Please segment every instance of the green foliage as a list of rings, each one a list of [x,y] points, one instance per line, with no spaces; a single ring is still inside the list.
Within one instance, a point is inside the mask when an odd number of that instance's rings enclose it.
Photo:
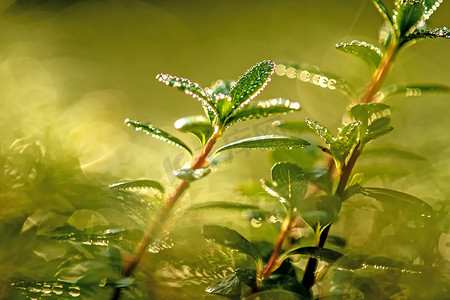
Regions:
[[[228,95],[231,101],[231,108],[222,109],[223,116],[228,115],[231,111],[231,109],[236,109],[244,107],[247,104],[263,90],[267,84],[270,79],[270,77],[273,73],[275,68],[275,63],[271,61],[263,61],[250,69],[242,76],[238,80],[235,85],[231,89],[229,95]]]
[[[255,102],[251,102],[247,105],[239,109],[228,118],[227,123],[229,126],[239,121],[243,121],[247,119],[255,119],[265,117],[276,114],[284,114],[299,110],[301,105],[297,102],[291,102],[290,100],[278,98],[270,100]]]
[[[232,299],[240,299],[241,291],[241,282],[239,278],[236,274],[232,274],[218,281],[217,281],[210,286],[206,289],[206,292],[217,295],[223,296]]]
[[[300,214],[305,223],[308,224],[315,233],[320,234],[328,225],[337,220],[339,212],[341,208],[341,200],[339,197],[332,195],[322,195],[309,198],[301,202],[298,208]]]
[[[254,149],[287,149],[302,148],[306,146],[310,145],[310,143],[302,139],[294,137],[279,135],[268,135],[264,136],[261,136],[249,138],[237,141],[226,145],[216,150],[213,155],[216,155],[221,152],[228,150],[241,148]]]
[[[445,95],[450,93],[450,87],[445,85],[437,84],[418,84],[416,85],[392,85],[384,89],[377,93],[375,97],[379,103],[383,101],[392,96],[401,95],[407,97],[416,97],[429,94]]]
[[[393,24],[392,19],[386,7],[381,0],[371,0],[371,1],[385,20],[387,22],[390,24]]]
[[[335,160],[338,167],[344,164],[351,151],[356,145],[358,141],[357,136],[358,130],[361,124],[362,124],[360,120],[356,120],[355,122],[349,124],[345,124],[340,130],[337,137],[335,137],[329,133],[328,129],[317,122],[309,119],[307,119],[306,122],[325,142],[325,143],[329,145],[329,148],[322,148],[322,150],[329,153]]]
[[[112,183],[109,187],[112,189],[118,190],[137,189],[154,189],[158,190],[161,194],[164,194],[164,187],[158,182],[151,180],[129,180],[131,181],[126,181],[113,184]]]
[[[398,205],[402,207],[409,208],[415,210],[419,212],[421,216],[429,218],[433,215],[433,210],[431,206],[427,203],[420,199],[414,196],[401,192],[393,190],[382,188],[376,188],[360,187],[359,193],[385,203],[390,204]]]
[[[133,127],[137,131],[141,131],[146,133],[144,134],[150,135],[153,137],[185,150],[191,155],[193,155],[192,151],[184,142],[179,139],[160,129],[155,127],[149,123],[143,123],[127,119],[126,118],[125,122],[127,126]]]
[[[307,190],[307,185],[305,173],[300,167],[290,163],[278,163],[273,166],[271,171],[272,177],[272,182],[263,180],[262,185],[265,191],[270,195],[275,197],[286,207],[288,211],[292,212],[305,197]]]
[[[450,39],[450,32],[448,28],[446,27],[442,27],[444,28],[438,28],[426,30],[416,30],[411,33],[411,34],[407,35],[405,39],[402,42],[402,44],[405,44],[411,41],[425,39],[434,39],[441,38]]]
[[[381,62],[383,53],[380,49],[368,43],[364,42],[356,41],[356,40],[349,43],[341,43],[336,45],[336,48],[344,52],[352,54],[366,62],[372,71],[375,71]]]
[[[358,137],[362,145],[366,144],[373,140],[386,134],[393,130],[393,128],[390,124],[390,109],[388,105],[380,103],[367,103],[363,104],[358,104],[351,107],[349,111],[349,115],[356,121],[360,122]]]
[[[214,242],[227,247],[237,250],[242,253],[248,254],[256,260],[259,258],[259,255],[252,243],[251,243],[244,237],[236,231],[223,226],[215,225],[203,225],[202,229],[202,233],[203,237]]]
[[[393,16],[394,27],[399,37],[403,37],[407,34],[415,30],[416,26],[423,17],[425,12],[425,7],[423,1],[409,0],[397,0],[395,3],[395,8]]]
[[[179,130],[190,133],[197,137],[200,141],[203,148],[206,143],[213,133],[213,128],[210,122],[206,117],[202,116],[189,116],[191,117],[186,117],[179,119],[174,123],[174,127]]]

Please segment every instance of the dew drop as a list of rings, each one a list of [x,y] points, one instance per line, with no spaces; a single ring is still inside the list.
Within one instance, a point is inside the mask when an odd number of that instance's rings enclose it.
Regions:
[[[251,222],[251,226],[255,228],[258,228],[262,226],[262,220],[259,216],[259,218],[252,218],[250,224]]]
[[[69,287],[69,293],[72,297],[76,297],[80,296],[81,292],[80,293],[80,288],[76,286],[73,286]]]

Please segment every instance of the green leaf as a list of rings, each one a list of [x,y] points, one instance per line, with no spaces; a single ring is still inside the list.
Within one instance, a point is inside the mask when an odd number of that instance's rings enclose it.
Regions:
[[[385,135],[389,133],[393,130],[393,127],[391,126],[387,126],[387,127],[382,129],[370,131],[372,130],[368,129],[367,132],[362,140],[362,144],[366,144],[373,140]]]
[[[321,125],[316,121],[310,120],[308,117],[306,120],[306,124],[318,134],[328,145],[332,145],[333,144],[335,139],[334,139],[333,135],[330,134],[327,128]]]
[[[217,281],[208,287],[205,291],[208,293],[226,297],[232,299],[240,299],[241,289],[241,282],[239,278],[236,274],[232,274],[228,276]]]
[[[350,124],[345,124],[340,130],[337,137],[335,137],[329,133],[327,127],[321,126],[318,122],[307,119],[306,122],[319,136],[325,140],[325,141],[330,147],[329,149],[321,147],[322,150],[332,155],[335,160],[337,164],[343,164],[350,152],[357,143],[357,138],[358,128],[361,124],[361,121],[356,121]]]
[[[273,182],[262,181],[263,189],[269,194],[279,199],[282,204],[292,209],[296,208],[299,202],[303,200],[306,194],[308,185],[306,179],[304,171],[299,167],[293,164],[281,162],[273,165],[271,172]]]
[[[215,118],[218,114],[214,105],[213,98],[198,84],[187,79],[174,76],[167,74],[158,74],[156,77],[157,80],[167,85],[168,86],[175,87],[196,99],[200,101],[204,109],[206,115],[210,118],[211,122],[215,123]]]
[[[312,257],[317,259],[318,260],[323,261],[329,264],[333,264],[335,263],[340,259],[346,257],[342,253],[329,249],[318,247],[302,247],[289,252],[289,255],[299,255]]]
[[[190,182],[200,179],[211,173],[211,169],[207,167],[195,169],[189,168],[183,168],[173,171],[173,175],[177,177],[182,180],[186,180]]]
[[[313,230],[317,234],[321,232],[324,228],[337,219],[339,212],[341,208],[341,200],[339,197],[332,195],[324,195],[306,199],[300,203],[299,207],[299,211],[302,218]]]
[[[170,144],[183,149],[187,151],[191,156],[193,155],[192,151],[184,142],[177,138],[162,130],[155,127],[149,123],[143,123],[127,119],[126,118],[125,122],[127,126],[132,127],[137,131],[142,131],[146,133],[146,134]]]
[[[406,97],[415,97],[424,95],[429,94],[433,94],[442,95],[450,93],[450,87],[445,85],[435,84],[419,84],[415,85],[410,85],[406,86],[398,85],[392,85],[382,90],[373,97],[379,102],[383,101],[392,96],[398,95],[402,95]]]
[[[401,45],[405,44],[411,41],[417,40],[428,39],[434,39],[441,38],[450,39],[450,30],[446,27],[441,27],[443,28],[438,28],[426,30],[416,30],[412,32],[412,33],[408,35],[402,40]]]
[[[241,108],[236,109],[230,116],[226,121],[226,125],[229,126],[239,121],[243,121],[247,119],[255,119],[269,116],[275,114],[284,114],[300,110],[300,104],[297,102],[293,102],[289,100],[285,99],[278,98],[278,99],[267,100],[265,101],[251,102],[247,105]]]
[[[306,146],[310,145],[310,143],[302,139],[294,137],[279,135],[266,135],[264,136],[259,136],[245,139],[234,142],[224,146],[215,151],[214,155],[227,150],[235,149],[239,148],[258,149],[285,149],[302,148]]]
[[[75,244],[80,244],[94,246],[108,246],[112,242],[117,242],[123,239],[123,235],[126,230],[120,229],[109,229],[111,230],[106,230],[101,234],[92,234],[88,233],[80,232],[75,233],[73,232],[66,234],[51,236],[51,239],[56,240],[62,242],[67,242]]]
[[[211,225],[203,225],[202,230],[202,234],[206,239],[211,240],[219,244],[236,250],[242,253],[248,254],[256,260],[260,257],[259,256],[253,244],[251,243],[244,237],[236,231],[223,226],[215,225]]]
[[[418,198],[414,196],[401,192],[393,190],[382,188],[374,188],[362,187],[360,193],[364,195],[375,199],[381,202],[397,204],[402,204],[402,206],[407,207],[418,209],[423,217],[431,217],[433,213],[433,209],[429,204]]]
[[[341,43],[336,45],[336,48],[344,52],[352,54],[356,56],[366,62],[372,71],[375,71],[379,65],[382,59],[383,54],[380,49],[368,43],[355,40],[349,43]]]
[[[315,169],[308,172],[306,174],[308,182],[312,183],[320,189],[324,191],[329,194],[332,192],[333,182],[331,178],[331,176],[327,169]]]
[[[425,11],[425,7],[423,1],[409,0],[397,0],[395,3],[395,8],[393,16],[393,21],[394,27],[399,37],[405,37],[408,32],[413,31],[421,19],[423,19]]]
[[[355,105],[350,108],[349,113],[356,121],[361,121],[363,126],[367,126],[374,120],[380,117],[383,117],[386,112],[390,113],[389,111],[390,107],[388,105],[380,103],[364,103]]]
[[[316,66],[295,65],[279,63],[276,67],[275,71],[278,76],[285,76],[291,79],[297,79],[302,82],[309,83],[319,87],[328,89],[333,91],[335,90],[340,92],[352,100],[355,96],[354,92],[345,80],[333,74],[321,72]]]
[[[246,105],[264,89],[270,79],[270,77],[273,73],[275,68],[275,63],[272,61],[263,61],[250,69],[242,76],[238,80],[231,90],[229,94],[231,101],[232,105],[232,109],[240,108]],[[232,110],[225,112],[226,116]]]
[[[132,180],[128,181],[125,181],[117,183],[111,184],[109,188],[117,190],[134,189],[155,189],[164,194],[164,187],[158,182],[151,180]]]
[[[376,7],[379,12],[388,23],[389,21],[389,24],[392,24],[392,20],[390,15],[387,9],[381,0],[371,0],[371,1],[375,7]]]
[[[188,132],[196,136],[201,142],[203,148],[207,141],[211,136],[214,130],[212,126],[210,121],[204,116],[191,116],[189,117],[185,117],[177,120],[174,124],[175,128],[181,131]]]

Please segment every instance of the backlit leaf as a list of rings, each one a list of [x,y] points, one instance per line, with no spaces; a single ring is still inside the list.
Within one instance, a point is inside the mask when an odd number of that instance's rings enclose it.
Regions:
[[[421,215],[425,217],[429,217],[433,214],[433,210],[431,206],[427,203],[420,199],[414,196],[401,192],[393,190],[382,188],[373,188],[363,187],[360,192],[362,194],[368,197],[370,197],[382,202],[397,204],[401,204],[408,207],[415,208],[421,211]]]
[[[211,285],[204,291],[211,294],[223,296],[232,299],[240,299],[241,289],[241,282],[239,278],[236,274],[232,274],[215,282]]]
[[[321,147],[321,149],[326,152],[333,156],[338,164],[343,164],[350,152],[357,143],[357,137],[358,129],[361,124],[360,120],[349,124],[345,124],[340,130],[337,137],[335,137],[329,133],[327,127],[321,126],[318,122],[307,119],[306,122],[319,136],[323,138],[330,147],[329,149]]]
[[[137,131],[141,131],[146,133],[146,134],[175,146],[183,149],[189,152],[190,155],[193,155],[192,151],[184,142],[179,139],[160,129],[155,127],[149,123],[142,123],[138,121],[135,121],[127,119],[125,121],[126,125],[132,127]]]
[[[293,164],[281,162],[274,165],[271,170],[272,178],[272,182],[263,181],[262,184],[265,191],[279,199],[282,204],[293,209],[296,208],[298,203],[303,200],[306,194],[308,185],[306,181],[306,177],[304,171],[299,167]]]
[[[333,135],[330,134],[327,128],[321,125],[316,121],[311,120],[307,118],[306,120],[306,124],[312,129],[329,145],[333,144],[334,140],[334,139]]]
[[[158,182],[151,180],[132,180],[128,181],[125,181],[117,183],[111,184],[109,188],[118,190],[133,189],[155,189],[159,191],[163,194],[164,194],[164,187]]]
[[[390,15],[387,9],[381,0],[371,0],[371,1],[375,7],[376,7],[379,12],[383,17],[383,18],[391,24],[392,24],[392,20]]]
[[[306,146],[310,145],[310,143],[302,139],[294,137],[279,135],[267,135],[263,136],[259,136],[245,139],[234,142],[224,146],[215,151],[214,155],[227,150],[242,148],[255,149],[285,149],[302,148]]]
[[[210,118],[211,122],[214,122],[214,117],[218,115],[214,105],[213,98],[198,84],[187,79],[174,76],[167,74],[158,74],[156,77],[157,80],[167,85],[168,86],[175,87],[196,99],[200,101],[204,109],[206,115]]]
[[[373,121],[380,117],[382,117],[388,112],[390,107],[388,105],[380,103],[361,103],[363,104],[358,104],[351,107],[349,111],[350,115],[357,121],[361,121],[363,126],[367,126]]]
[[[349,43],[341,43],[336,45],[337,49],[347,53],[353,54],[367,63],[372,71],[376,69],[380,63],[382,59],[382,51],[378,48],[368,43],[364,42],[356,41],[356,40]]]
[[[297,102],[293,102],[289,100],[285,99],[278,98],[278,99],[267,100],[265,101],[251,102],[247,105],[234,111],[226,121],[226,125],[229,126],[236,122],[241,121],[248,119],[255,119],[269,116],[275,114],[283,114],[291,112],[300,110],[300,104]]]
[[[404,37],[408,32],[413,31],[418,23],[424,16],[425,11],[425,7],[423,1],[411,0],[397,0],[395,3],[395,8],[393,16],[394,29],[396,30],[399,37]]]
[[[450,30],[446,27],[441,27],[443,28],[438,28],[426,30],[416,30],[411,33],[411,34],[407,35],[403,41],[402,40],[402,45],[408,43],[409,41],[425,39],[434,39],[441,38],[450,39]]]
[[[302,247],[300,248],[299,248],[289,252],[289,255],[302,255],[312,257],[325,262],[332,264],[344,257],[345,257],[342,253],[329,249],[317,247]]]
[[[213,128],[210,121],[206,117],[202,116],[191,116],[189,117],[185,117],[177,120],[174,124],[175,128],[181,131],[188,132],[196,136],[201,142],[202,146],[204,146],[209,138],[212,134],[214,129]]]
[[[308,172],[306,174],[308,182],[312,183],[320,189],[324,191],[329,194],[332,192],[333,180],[332,182],[331,176],[327,169],[315,169]]]
[[[450,93],[450,87],[445,85],[435,84],[419,84],[415,85],[410,85],[406,86],[398,85],[392,85],[384,89],[375,95],[375,98],[377,102],[383,101],[392,96],[398,95],[402,95],[406,97],[416,97],[429,94],[433,94],[442,95]]]
[[[205,239],[211,240],[218,244],[237,250],[242,253],[248,254],[255,259],[258,259],[259,256],[253,244],[248,241],[248,240],[236,231],[223,226],[215,225],[208,225],[202,225],[202,234]]]
[[[231,98],[232,108],[235,109],[242,107],[246,105],[264,89],[270,79],[270,77],[273,73],[275,68],[275,63],[272,61],[263,61],[250,69],[242,76],[238,80],[229,93],[229,97]]]
[[[339,212],[341,208],[341,200],[339,197],[332,195],[323,195],[310,198],[306,199],[299,204],[299,211],[302,218],[313,230],[316,234],[317,233],[321,232],[324,228],[337,219]]]

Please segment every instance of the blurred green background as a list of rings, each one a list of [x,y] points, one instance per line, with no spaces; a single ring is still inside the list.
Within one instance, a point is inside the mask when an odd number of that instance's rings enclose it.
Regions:
[[[171,171],[184,165],[188,160],[177,149],[129,130],[123,123],[125,118],[151,122],[163,129],[174,133],[173,122],[180,117],[201,113],[200,103],[183,94],[162,85],[153,78],[161,72],[188,78],[205,86],[217,79],[236,79],[251,66],[264,59],[314,65],[343,77],[360,92],[371,75],[365,65],[357,59],[334,49],[336,43],[358,39],[377,44],[377,34],[383,20],[368,0],[322,1],[232,1],[38,0],[1,0],[0,5],[0,146],[3,168],[0,204],[5,207],[0,213],[2,239],[10,246],[0,248],[0,268],[7,277],[32,278],[34,272],[6,264],[29,237],[21,237],[24,222],[43,205],[49,211],[54,200],[53,185],[61,189],[60,180],[68,184],[61,193],[69,203],[67,210],[59,213],[66,216],[89,206],[96,199],[83,187],[71,186],[73,175],[83,182],[90,181],[104,187],[118,179],[147,178],[160,181],[171,189],[176,183]],[[376,142],[409,148],[424,158],[403,161],[399,158],[362,157],[358,170],[370,172],[367,183],[399,189],[420,197],[435,207],[448,200],[450,192],[450,139],[449,96],[395,97],[387,102],[393,110],[393,133]],[[193,186],[186,203],[209,200],[239,200],[236,186],[268,178],[271,163],[267,152],[235,151],[231,163]],[[281,97],[302,102],[303,112],[285,116],[285,120],[303,120],[308,116],[335,129],[340,123],[348,102],[341,94],[276,75],[258,99]],[[429,40],[402,50],[386,83],[434,83],[449,84],[450,46],[446,40]],[[348,236],[351,245],[368,252],[377,250],[377,241],[367,238],[372,224],[364,220],[375,212],[357,213],[357,204],[349,204],[350,219],[361,225],[350,234],[344,225],[335,227]],[[278,117],[238,124],[230,130],[222,143],[259,134],[276,133],[270,125]],[[430,28],[450,25],[450,5],[444,2],[431,19]],[[34,244],[19,257],[24,269],[39,266],[32,254]],[[440,238],[442,255],[448,260],[448,232]],[[33,181],[40,174],[36,164],[44,168],[46,181],[40,181],[41,187],[36,190]],[[79,227],[93,232],[93,224]],[[259,235],[250,231],[242,224],[243,233]],[[65,222],[61,220],[49,227],[56,228]],[[109,225],[120,226],[119,218]],[[189,136],[183,137],[191,142],[196,142]],[[38,194],[44,188],[47,194]],[[57,174],[49,179],[47,174]]]

